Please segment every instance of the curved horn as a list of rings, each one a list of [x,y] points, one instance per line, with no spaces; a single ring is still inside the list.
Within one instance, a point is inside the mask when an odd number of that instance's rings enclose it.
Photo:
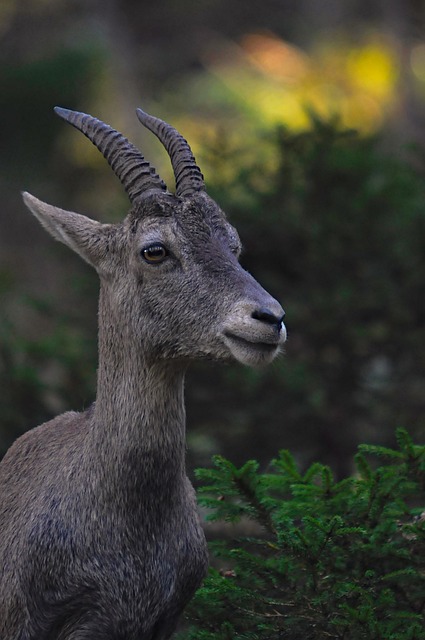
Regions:
[[[66,109],[55,107],[54,112],[79,130],[96,146],[106,159],[124,187],[132,203],[134,203],[142,193],[150,189],[159,189],[163,191],[167,190],[166,185],[157,174],[155,169],[145,159],[141,152],[120,133],[101,121],[87,114]]]
[[[175,128],[160,119],[150,115],[139,108],[136,110],[137,116],[142,124],[157,136],[166,149],[170,157],[174,172],[176,183],[176,196],[188,196],[197,191],[205,191],[204,178],[198,166],[188,143]]]

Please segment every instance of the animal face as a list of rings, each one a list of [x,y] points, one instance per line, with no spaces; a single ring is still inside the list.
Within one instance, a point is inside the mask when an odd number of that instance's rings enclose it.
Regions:
[[[123,225],[117,226],[115,242],[109,248],[109,259],[114,266],[101,272],[104,287],[111,299],[110,307],[116,309],[116,321],[127,327],[132,343],[154,358],[168,358],[190,360],[201,358],[228,359],[234,358],[246,364],[261,365],[272,360],[285,340],[286,333],[282,323],[283,311],[280,306],[241,266],[238,261],[241,245],[237,232],[228,222],[219,207],[205,194],[196,194],[182,201],[165,194],[143,202],[130,213]],[[260,312],[268,309],[269,316],[263,317]]]

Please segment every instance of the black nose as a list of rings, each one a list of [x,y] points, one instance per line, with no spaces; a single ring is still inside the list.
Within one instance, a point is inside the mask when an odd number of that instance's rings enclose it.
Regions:
[[[282,325],[282,322],[285,316],[285,312],[279,317],[277,316],[271,311],[267,308],[259,308],[253,312],[251,318],[262,321],[272,325],[276,325],[280,329]]]

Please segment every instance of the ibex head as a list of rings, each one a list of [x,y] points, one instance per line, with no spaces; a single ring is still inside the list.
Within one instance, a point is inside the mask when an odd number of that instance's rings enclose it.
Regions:
[[[186,140],[170,125],[137,109],[138,119],[159,138],[169,154],[176,178],[176,194],[169,193],[165,184],[139,151],[121,134],[99,120],[82,113],[56,108],[56,113],[85,134],[102,153],[123,185],[132,203],[130,211],[121,224],[102,224],[79,214],[63,210],[40,201],[28,193],[24,194],[25,203],[51,235],[73,249],[97,270],[101,279],[101,298],[100,323],[109,323],[113,330],[116,349],[139,348],[147,359],[171,358],[186,361],[203,357],[223,359],[235,358],[242,363],[255,366],[269,362],[275,357],[286,338],[282,308],[238,262],[241,245],[237,232],[229,223],[219,206],[206,194],[204,180]]]

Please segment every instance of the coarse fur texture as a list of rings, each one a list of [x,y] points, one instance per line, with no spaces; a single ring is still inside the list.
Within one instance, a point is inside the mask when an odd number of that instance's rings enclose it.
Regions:
[[[0,465],[0,640],[167,640],[175,628],[181,611],[199,585],[207,569],[207,550],[192,487],[185,473],[185,416],[183,390],[185,370],[191,361],[203,358],[238,361],[253,366],[265,365],[275,357],[286,337],[281,306],[239,265],[240,242],[237,233],[203,187],[201,173],[192,171],[193,158],[179,137],[178,141],[187,161],[180,178],[182,196],[169,194],[144,157],[141,182],[125,183],[125,167],[119,166],[119,176],[132,200],[132,209],[121,224],[102,224],[77,213],[64,211],[24,193],[25,204],[53,237],[69,246],[98,271],[100,279],[98,384],[95,404],[82,413],[68,412],[26,433],[14,443]],[[58,110],[82,130],[92,123],[110,136],[110,128],[89,116]],[[131,147],[133,172],[137,170],[137,155]],[[184,172],[192,172],[192,182],[185,180]],[[175,173],[182,159],[174,157]],[[164,124],[169,137],[176,131]],[[112,160],[101,150],[114,169],[115,156]]]

